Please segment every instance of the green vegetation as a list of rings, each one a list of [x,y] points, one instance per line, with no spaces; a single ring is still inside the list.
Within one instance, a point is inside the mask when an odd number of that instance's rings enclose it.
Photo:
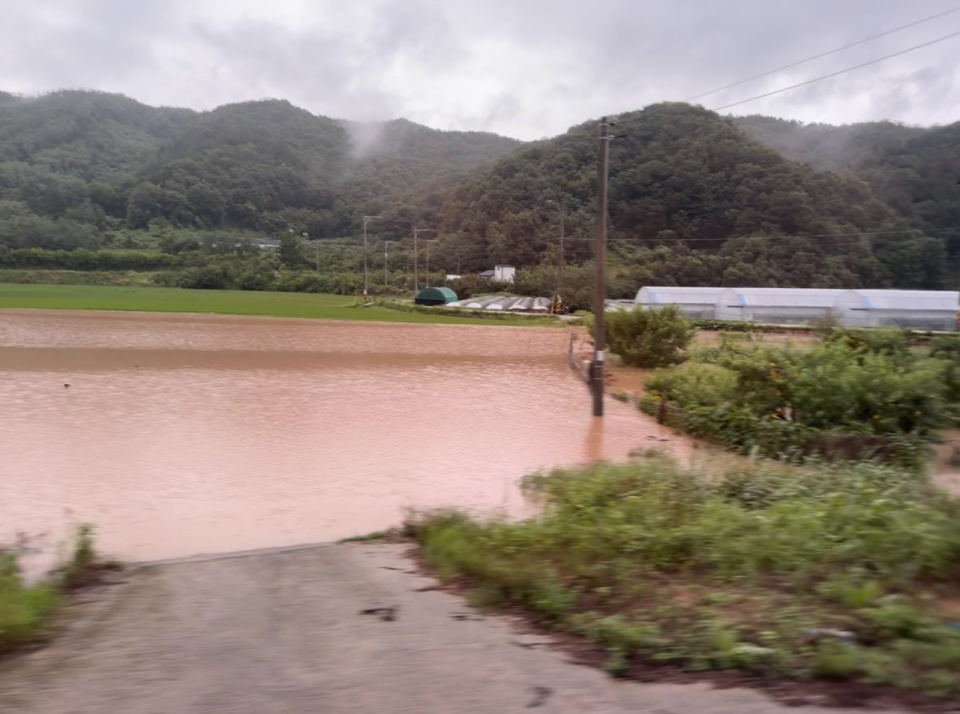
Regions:
[[[541,624],[585,637],[607,652],[607,671],[624,676],[638,666],[672,665],[688,670],[743,670],[774,678],[805,680],[821,678],[890,685],[944,697],[960,696],[960,631],[939,610],[943,598],[953,597],[960,560],[960,502],[937,491],[916,474],[867,463],[830,467],[756,466],[718,476],[684,470],[665,455],[653,455],[625,465],[601,465],[528,477],[524,485],[544,498],[543,514],[525,521],[477,520],[458,512],[428,513],[412,518],[407,528],[420,545],[426,562],[442,580],[467,584],[473,605],[522,607]]]
[[[121,95],[72,90],[54,92],[35,98],[11,99],[0,104],[0,242],[19,247],[93,247],[121,228],[226,229],[272,234],[289,229],[318,238],[341,237],[354,228],[361,212],[377,213],[380,207],[367,205],[371,199],[383,200],[414,185],[447,179],[515,149],[521,142],[487,133],[438,131],[403,120],[364,125],[315,116],[284,101],[268,100],[225,105],[209,112],[149,107]]]
[[[691,322],[682,317],[677,307],[672,305],[656,310],[631,309],[610,312],[605,315],[607,341],[610,351],[619,356],[625,365],[634,367],[647,368],[663,367],[679,363],[694,337],[696,329]]]
[[[780,152],[788,158],[809,163],[820,170],[849,172],[866,182],[896,213],[946,246],[953,260],[960,252],[960,193],[956,189],[955,167],[960,160],[960,123],[924,128],[884,121],[840,126],[809,124],[769,117],[751,116],[734,120],[749,135]],[[893,236],[876,242],[886,273],[882,278],[896,284],[911,280],[922,270],[923,245],[913,241],[902,243]]]
[[[356,304],[352,298],[336,295],[234,291],[224,290],[188,290],[164,288],[45,285],[0,285],[0,309],[9,308],[63,309],[74,310],[115,310],[182,313],[202,313],[310,318],[337,320],[453,324],[476,324],[482,321],[476,317],[400,311],[377,305],[366,307]],[[543,321],[533,321],[513,316],[492,323],[500,325],[533,325]]]
[[[791,161],[748,138],[735,123],[706,110],[682,104],[663,104],[618,116],[618,127],[626,136],[611,147],[610,176],[611,263],[609,297],[628,297],[643,284],[938,288],[945,284],[946,246],[939,233],[925,233],[913,214],[893,208],[857,175],[824,172]],[[431,218],[444,234],[459,233],[444,242],[474,263],[483,260],[525,266],[539,264],[548,275],[557,269],[558,213],[542,203],[547,197],[566,207],[566,262],[581,263],[590,258],[595,212],[594,180],[596,156],[595,124],[573,127],[564,135],[520,149],[489,167],[475,170],[470,180],[434,193]],[[911,156],[922,171],[937,163],[935,152]],[[902,186],[902,174],[893,169],[881,178],[892,186]],[[926,200],[926,211],[955,205],[956,197],[950,203]],[[938,190],[949,191],[954,182],[944,181]],[[577,302],[564,289],[565,302]],[[845,235],[823,240],[828,233]]]
[[[518,266],[516,289],[528,295],[550,296],[559,284],[564,303],[575,310],[590,307],[596,147],[594,124],[583,124],[554,139],[527,144],[489,134],[434,131],[402,120],[363,126],[316,116],[282,101],[244,102],[205,112],[148,107],[120,95],[66,90],[30,99],[11,97],[0,104],[0,245],[18,254],[0,260],[10,269],[157,272],[155,282],[186,287],[352,293],[360,285],[362,215],[375,215],[367,264],[378,277],[387,269],[387,293],[406,287],[414,260],[411,227],[430,227],[432,243],[420,240],[418,262],[449,273],[469,275],[502,262]],[[941,288],[960,259],[960,216],[948,160],[958,152],[958,125],[921,129],[885,124],[819,129],[774,121],[762,133],[755,129],[767,119],[731,120],[686,104],[663,104],[622,115],[618,121],[626,136],[612,147],[610,169],[611,246],[608,297],[630,297],[641,284]],[[19,249],[37,249],[86,252],[75,255],[21,255]],[[792,157],[814,162],[812,166],[796,163],[748,137],[751,133]],[[561,204],[566,238],[562,259],[558,242],[561,213],[547,199]],[[280,250],[260,250],[257,241],[282,237]],[[303,234],[317,241],[304,251]]]
[[[20,560],[29,550],[29,543],[24,539],[10,547],[0,547],[0,655],[20,645],[40,640],[47,635],[52,618],[66,593],[96,581],[104,569],[116,569],[118,564],[102,562],[95,549],[93,527],[87,524],[80,524],[75,532],[71,555],[65,564],[46,580],[31,584],[25,583],[20,566]]]
[[[925,445],[935,437],[937,430],[953,423],[960,408],[957,374],[960,369],[960,352],[955,349],[956,338],[943,338],[929,354],[912,348],[906,332],[892,331],[833,330],[817,345],[804,347],[754,345],[723,339],[720,345],[696,350],[687,364],[657,371],[647,382],[640,408],[697,436],[719,442],[745,454],[755,452],[774,458],[802,458],[855,459],[876,457],[915,467],[925,463]]]
[[[357,543],[398,540],[402,538],[402,531],[398,528],[385,529],[387,530],[375,531],[370,533],[344,538],[338,541],[340,543]]]

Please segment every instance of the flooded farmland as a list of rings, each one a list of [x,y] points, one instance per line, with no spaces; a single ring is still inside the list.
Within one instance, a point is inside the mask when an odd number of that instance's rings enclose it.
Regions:
[[[72,522],[95,522],[103,550],[127,559],[155,559],[330,540],[394,526],[405,508],[457,507],[522,514],[528,509],[517,486],[520,476],[537,469],[625,457],[632,448],[656,445],[683,449],[683,444],[628,406],[609,399],[606,419],[592,419],[588,394],[566,365],[567,332],[561,329],[336,322],[222,316],[0,311],[0,543],[17,532],[50,533],[55,541]]]

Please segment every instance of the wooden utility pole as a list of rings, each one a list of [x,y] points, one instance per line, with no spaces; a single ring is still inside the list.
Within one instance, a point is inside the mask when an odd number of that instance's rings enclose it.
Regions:
[[[602,417],[604,413],[605,306],[606,282],[607,212],[608,165],[610,136],[607,118],[603,117],[600,123],[600,150],[598,195],[599,215],[595,252],[595,258],[597,271],[594,300],[594,356],[591,366],[591,382],[593,397],[593,416]]]

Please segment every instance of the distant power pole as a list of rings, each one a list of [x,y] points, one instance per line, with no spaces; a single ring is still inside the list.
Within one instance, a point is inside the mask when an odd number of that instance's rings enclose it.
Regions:
[[[384,241],[384,284],[385,292],[389,291],[389,263],[388,252],[389,246],[396,242],[394,241]]]
[[[413,227],[414,247],[414,288],[415,292],[419,292],[418,260],[418,237],[420,233],[429,232],[433,230],[430,228],[421,228]]]
[[[363,244],[364,284],[364,297],[368,297],[369,283],[368,250],[367,228],[369,221],[381,218],[380,216],[365,216],[363,218]]]
[[[562,276],[564,259],[565,226],[566,208],[557,201],[548,199],[545,203],[554,206],[560,214],[559,252],[558,257],[555,299],[551,301],[551,313],[553,312],[561,293],[562,287]]]
[[[600,148],[598,197],[599,215],[595,252],[596,269],[597,267],[594,301],[595,328],[594,333],[594,356],[591,366],[591,382],[593,397],[593,416],[602,417],[604,413],[605,305],[606,285],[607,212],[609,142],[613,137],[609,132],[609,124],[605,116],[600,122]]]

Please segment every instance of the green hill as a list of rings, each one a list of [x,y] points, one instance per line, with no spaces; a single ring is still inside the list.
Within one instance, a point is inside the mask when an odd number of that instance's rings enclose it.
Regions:
[[[861,178],[850,173],[829,173],[792,160],[748,137],[734,121],[686,104],[663,104],[619,116],[615,131],[623,136],[612,143],[610,157],[610,238],[615,260],[619,258],[626,283],[736,284],[818,286],[895,285],[906,287],[938,287],[943,279],[943,244],[938,238],[924,236]],[[559,215],[547,199],[559,202],[566,208],[567,260],[589,259],[596,212],[597,123],[590,121],[554,139],[527,146],[487,168],[479,169],[454,186],[420,197],[420,212],[449,237],[437,252],[450,264],[452,253],[471,271],[500,261],[522,266],[555,261]]]

